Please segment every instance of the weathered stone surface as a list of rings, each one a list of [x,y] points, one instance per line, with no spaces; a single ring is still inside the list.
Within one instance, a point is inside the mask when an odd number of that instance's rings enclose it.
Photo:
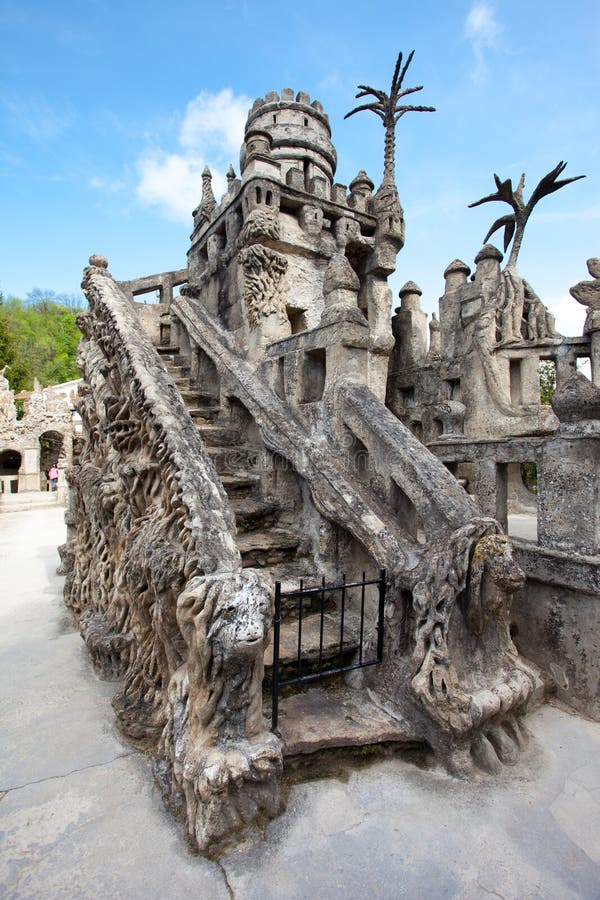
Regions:
[[[415,739],[415,733],[409,721],[404,720],[398,713],[389,713],[382,707],[365,697],[357,697],[356,693],[347,688],[326,691],[316,688],[310,689],[287,699],[280,721],[280,731],[284,745],[284,755],[289,756],[316,753],[320,750],[347,747],[357,747],[388,742],[409,743]]]
[[[322,628],[328,654],[333,651],[342,614],[347,614],[348,654],[356,645],[356,612],[362,603],[368,615],[362,651],[372,665],[348,674],[346,687],[327,686],[283,698],[281,728],[286,754],[306,754],[328,747],[395,741],[426,741],[451,771],[465,775],[475,766],[494,773],[514,764],[526,741],[520,721],[541,680],[510,640],[511,598],[526,580],[502,527],[508,516],[509,477],[517,477],[519,464],[542,460],[559,420],[539,399],[539,360],[555,359],[560,383],[590,341],[574,344],[556,334],[551,314],[514,266],[514,252],[502,271],[502,253],[487,243],[476,257],[474,277],[460,260],[448,266],[440,313],[427,324],[415,282],[405,284],[396,317],[390,322],[392,296],[387,281],[404,240],[404,217],[394,180],[394,130],[397,118],[415,107],[398,106],[411,53],[402,71],[399,58],[389,95],[364,87],[387,110],[383,184],[377,189],[362,171],[346,191],[333,183],[336,161],[328,121],[319,103],[286,88],[256,101],[248,117],[239,180],[230,171],[227,192],[217,205],[206,171],[188,257],[188,283],[160,316],[145,324],[155,349],[141,331],[135,309],[102,265],[91,266],[84,277],[91,313],[81,318],[85,386],[80,403],[86,438],[73,473],[71,542],[63,555],[68,574],[66,595],[99,670],[125,676],[114,703],[122,730],[153,753],[155,774],[169,806],[185,817],[193,844],[204,851],[278,808],[283,745],[263,721],[263,672],[272,611],[273,581],[319,585],[318,591],[385,569],[384,620],[378,635],[375,623],[381,598],[372,580],[361,595],[331,593],[324,621],[311,606],[304,624],[303,666],[317,662]],[[284,591],[281,660],[287,665],[297,651],[297,605],[289,589]],[[549,498],[553,490],[543,463],[540,468],[540,496]],[[163,273],[166,291],[178,273]],[[529,212],[518,220],[518,244]],[[522,186],[510,196],[520,205]],[[439,460],[422,443],[434,443]]]

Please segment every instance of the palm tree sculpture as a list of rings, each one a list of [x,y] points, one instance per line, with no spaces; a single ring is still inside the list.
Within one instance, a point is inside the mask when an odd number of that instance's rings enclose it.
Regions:
[[[504,238],[504,249],[505,253],[514,235],[514,240],[509,259],[506,265],[507,269],[516,268],[517,260],[524,234],[525,227],[534,207],[541,198],[585,176],[578,176],[557,181],[558,176],[563,172],[567,164],[561,160],[557,166],[543,177],[536,187],[527,203],[523,200],[523,192],[526,174],[522,174],[515,192],[510,178],[502,182],[496,173],[494,178],[498,191],[494,194],[489,195],[469,205],[469,209],[490,201],[503,201],[512,206],[514,213],[501,217],[494,222],[487,233],[483,243],[485,244],[493,233],[502,227],[505,227]]]
[[[409,55],[402,69],[402,53],[399,53],[393,76],[389,95],[384,92],[366,85],[358,85],[359,91],[356,95],[356,99],[371,95],[375,98],[374,102],[364,104],[357,107],[343,117],[348,118],[358,112],[368,110],[373,112],[382,119],[385,130],[385,141],[384,174],[382,185],[395,185],[395,130],[397,122],[407,111],[422,111],[433,112],[436,108],[424,106],[399,105],[400,99],[405,96],[422,90],[423,86],[412,87],[401,90],[404,78],[414,55],[414,49]]]

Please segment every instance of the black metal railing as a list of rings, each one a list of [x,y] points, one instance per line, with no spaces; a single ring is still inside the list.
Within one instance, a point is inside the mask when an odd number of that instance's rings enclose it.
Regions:
[[[384,613],[386,582],[386,569],[381,569],[378,578],[366,579],[364,571],[360,581],[347,582],[344,574],[340,584],[326,585],[324,577],[320,586],[305,588],[302,579],[298,590],[282,591],[280,581],[275,582],[275,608],[273,642],[272,687],[272,730],[277,731],[280,687],[313,681],[329,676],[378,664],[383,660]],[[298,598],[298,607],[296,657],[292,664],[295,675],[282,678],[280,668],[280,648],[282,598]],[[309,672],[304,671],[307,662],[302,653],[303,622],[314,600],[318,601],[318,612],[320,616],[318,659],[311,663]],[[375,658],[364,659],[365,617],[365,588],[371,585],[378,586],[378,596],[376,625],[377,635]],[[340,601],[333,611],[339,616],[339,643],[332,659],[324,660],[324,634],[325,616],[332,614],[326,611],[326,597],[333,600],[335,592],[339,593]],[[360,588],[360,614],[357,647],[355,634],[349,639],[347,625],[349,592]],[[344,658],[353,649],[355,653],[352,662],[344,663]]]

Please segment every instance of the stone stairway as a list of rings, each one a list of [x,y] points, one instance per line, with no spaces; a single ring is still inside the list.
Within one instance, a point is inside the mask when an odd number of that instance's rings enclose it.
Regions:
[[[278,526],[280,510],[276,502],[261,495],[261,478],[255,467],[257,459],[256,451],[245,443],[239,429],[224,419],[218,398],[201,390],[193,385],[188,362],[176,346],[158,345],[156,348],[180,394],[213,462],[235,514],[238,534],[238,547],[241,553],[243,567],[267,568],[274,577],[280,579],[296,573],[301,538],[288,527]],[[305,567],[299,574],[306,574]]]
[[[281,511],[277,502],[261,495],[261,480],[256,468],[258,457],[257,451],[244,442],[244,435],[225,418],[217,397],[194,386],[188,361],[177,346],[156,345],[156,349],[179,392],[214,464],[236,517],[237,543],[243,566],[264,569],[281,582],[283,591],[297,589],[300,579],[319,581],[313,562],[302,549],[299,535],[279,519]],[[284,688],[280,708],[280,729],[286,757],[303,756],[326,749],[411,740],[406,724],[376,706],[368,697],[345,686],[343,674],[333,674],[318,683],[309,682]],[[325,608],[322,642],[319,602],[310,606],[305,599],[302,626],[302,674],[308,674],[318,661],[323,668],[335,668],[350,661],[359,647],[360,618],[348,610],[345,617],[343,650],[340,654],[340,617],[332,603]],[[294,600],[283,601],[280,638],[280,678],[285,679],[298,674],[298,606]],[[264,716],[270,719],[273,649],[271,641],[265,651]]]

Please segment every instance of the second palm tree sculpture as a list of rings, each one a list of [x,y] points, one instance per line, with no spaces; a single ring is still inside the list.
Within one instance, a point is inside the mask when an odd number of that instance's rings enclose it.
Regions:
[[[515,212],[497,219],[491,226],[484,239],[484,245],[491,235],[500,228],[504,227],[504,247],[505,253],[514,235],[514,241],[506,267],[508,269],[515,269],[527,222],[535,206],[541,198],[560,189],[568,184],[584,178],[583,175],[557,180],[559,175],[563,172],[567,164],[562,161],[539,181],[527,204],[524,200],[523,193],[525,182],[525,174],[522,174],[516,190],[513,189],[511,178],[502,182],[498,175],[494,173],[494,178],[497,189],[496,193],[487,196],[469,205],[470,209],[487,202],[496,201],[507,202]]]
[[[428,112],[433,112],[436,108],[425,106],[401,105],[400,100],[405,96],[422,90],[423,86],[418,86],[402,89],[403,81],[414,55],[414,49],[409,55],[403,67],[402,64],[403,54],[399,53],[393,76],[389,95],[385,92],[366,85],[358,85],[359,91],[356,95],[356,99],[371,96],[375,99],[371,102],[360,105],[348,113],[344,118],[348,118],[361,111],[372,111],[381,119],[385,129],[384,175],[382,185],[395,185],[395,131],[397,123],[402,116],[409,111]]]

